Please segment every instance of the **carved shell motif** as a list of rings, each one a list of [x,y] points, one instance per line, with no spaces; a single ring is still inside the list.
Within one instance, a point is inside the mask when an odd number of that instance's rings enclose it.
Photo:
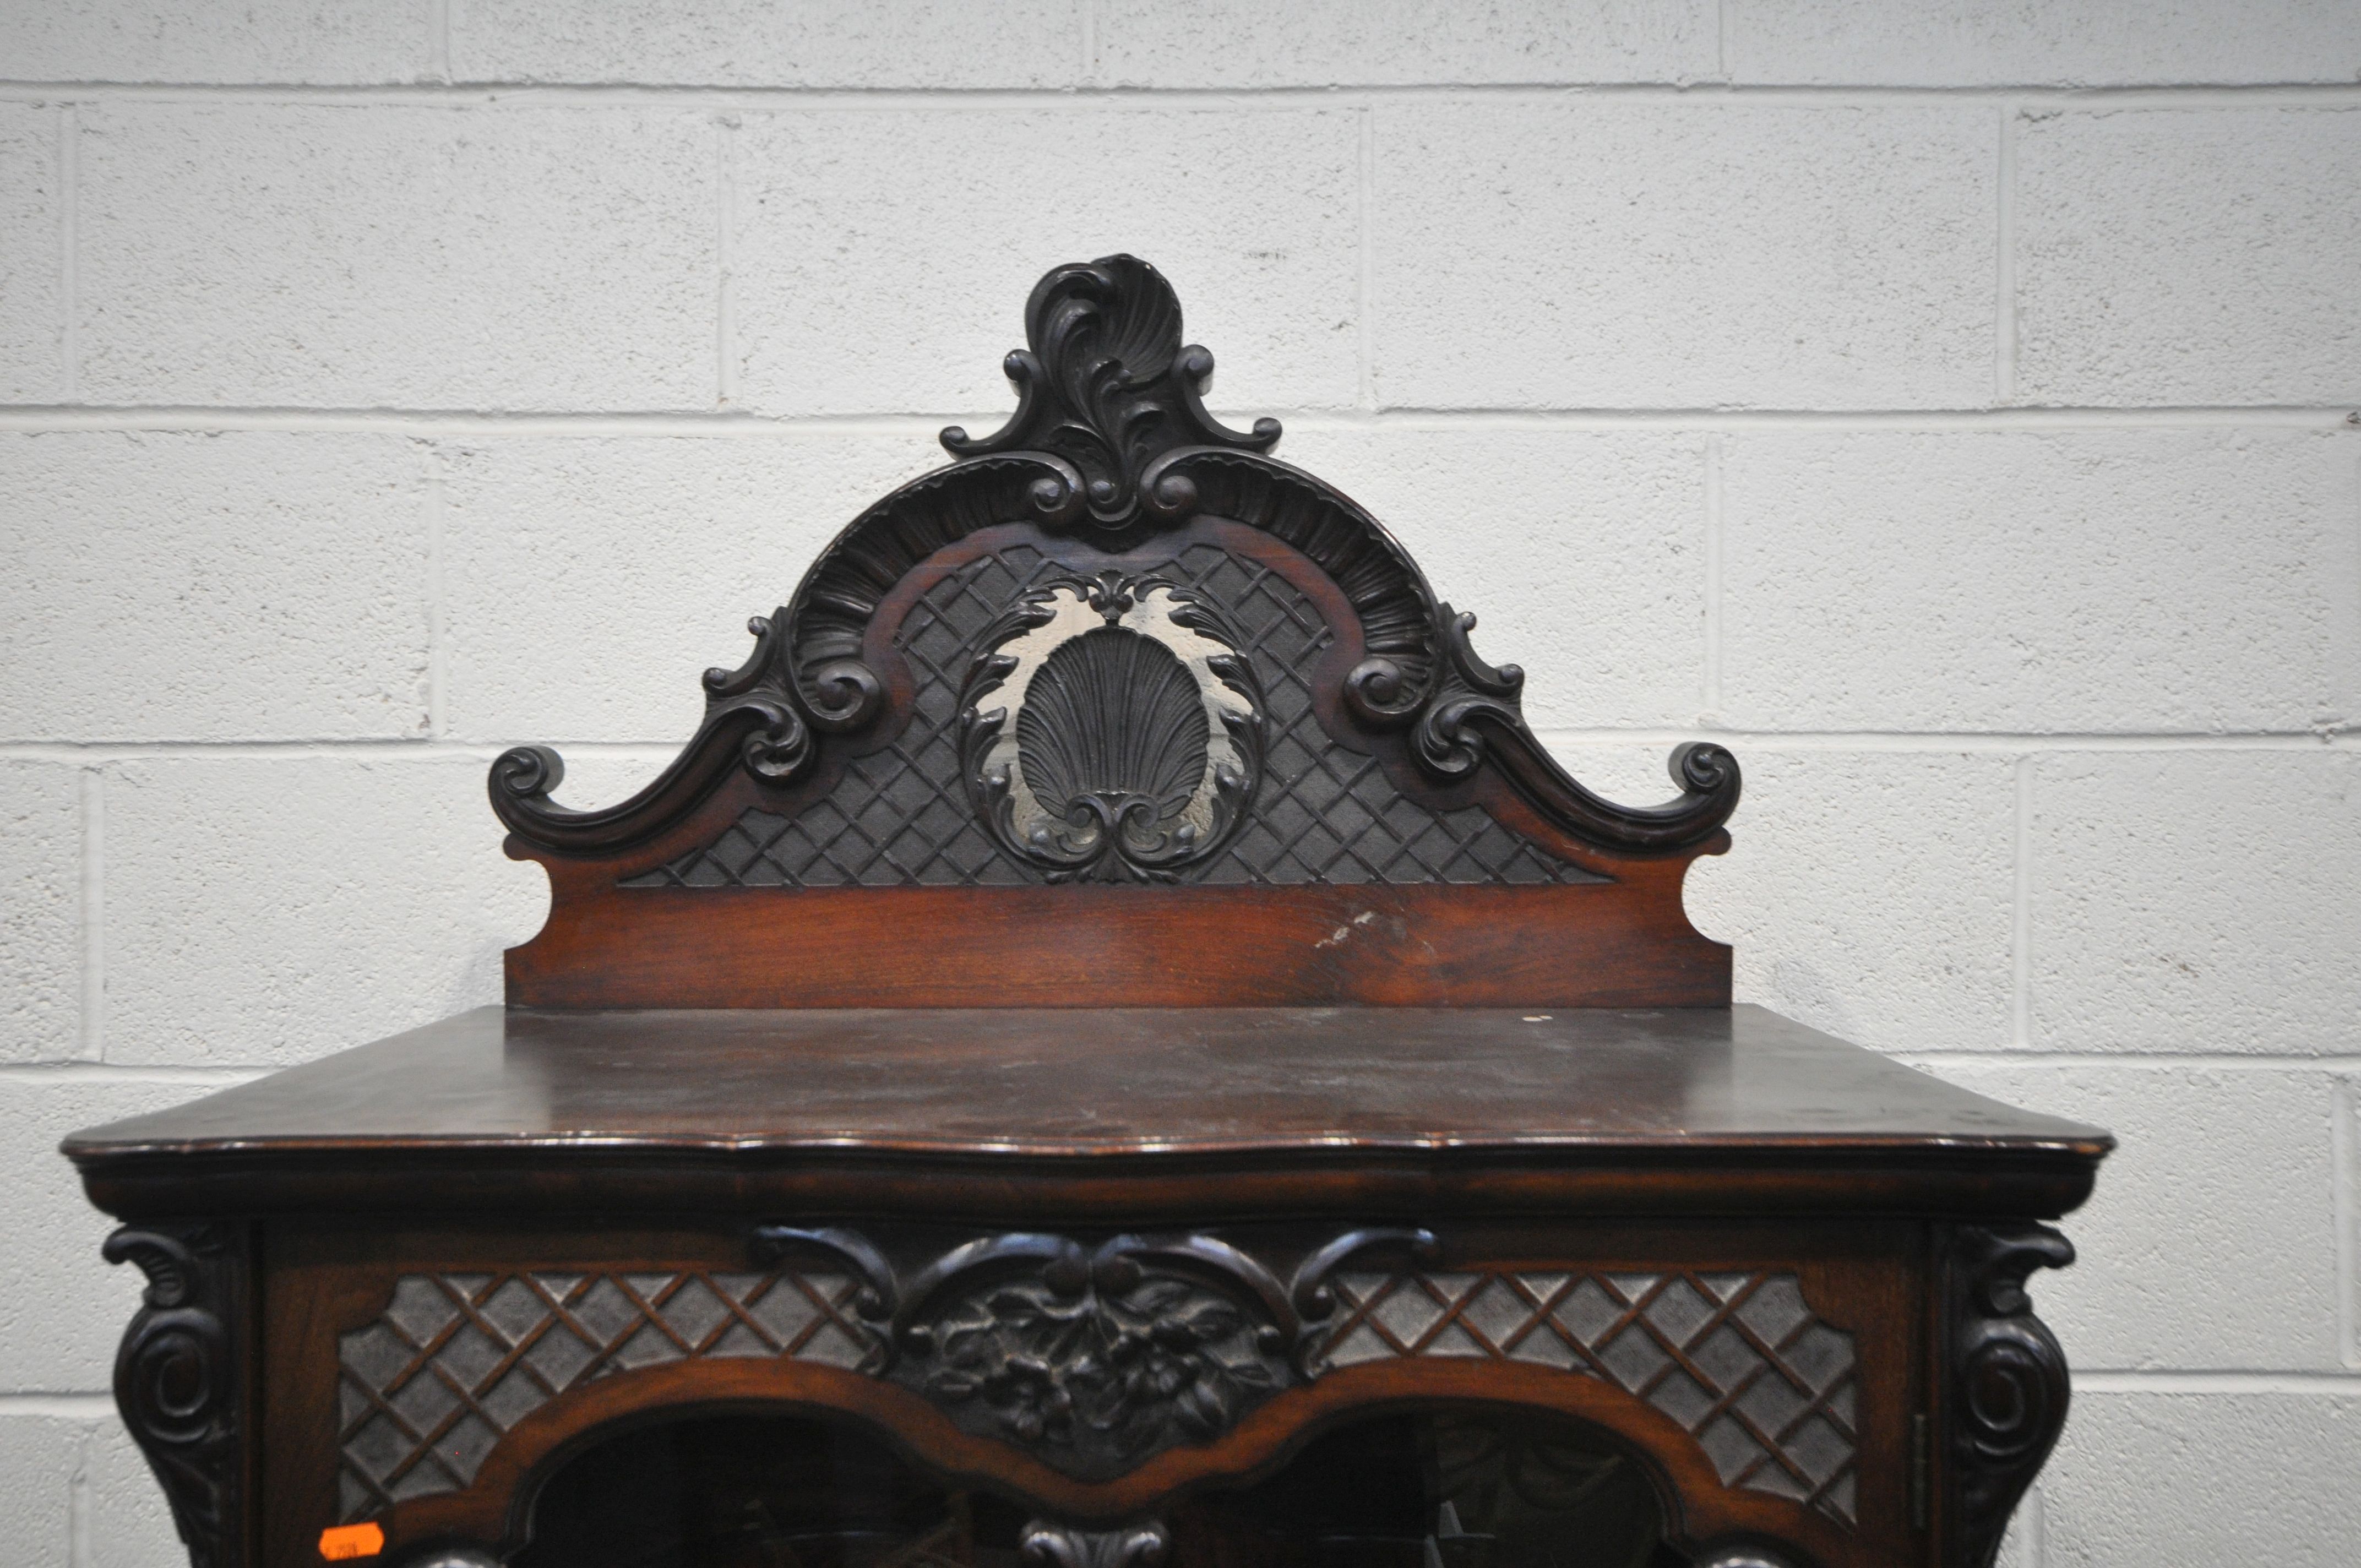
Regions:
[[[1261,769],[1261,698],[1255,674],[1217,611],[1159,578],[1130,579],[1110,571],[1093,582],[1062,581],[1030,596],[986,632],[986,651],[971,669],[961,696],[961,757],[972,796],[994,837],[1051,880],[1174,880],[1180,868],[1211,856],[1238,826]],[[994,694],[1005,694],[1003,706],[983,706]]]

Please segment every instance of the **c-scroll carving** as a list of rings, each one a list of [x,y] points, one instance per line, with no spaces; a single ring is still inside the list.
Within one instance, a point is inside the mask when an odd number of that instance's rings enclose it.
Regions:
[[[2029,1225],[2005,1230],[1962,1228],[1955,1236],[1950,1269],[1952,1531],[1956,1551],[1948,1560],[1965,1568],[1992,1568],[2013,1511],[2051,1451],[2066,1420],[2070,1391],[2067,1364],[2057,1339],[2033,1312],[2024,1284],[2034,1268],[2067,1266],[2075,1257],[2070,1242],[2047,1226]]]
[[[1437,603],[1418,567],[1381,524],[1332,486],[1268,456],[1280,428],[1267,418],[1242,433],[1214,422],[1201,401],[1212,356],[1182,342],[1180,309],[1168,282],[1145,261],[1119,255],[1053,269],[1035,290],[1027,312],[1029,346],[1008,358],[1020,405],[1005,428],[983,438],[947,428],[942,443],[959,460],[877,500],[821,552],[785,608],[752,624],[758,645],[739,671],[708,671],[706,718],[681,756],[649,787],[614,806],[576,812],[553,803],[564,765],[554,750],[521,746],[495,762],[489,785],[495,811],[522,844],[564,855],[618,855],[650,842],[686,817],[737,768],[773,790],[812,778],[831,735],[868,750],[887,742],[902,699],[890,652],[871,645],[872,621],[899,584],[938,552],[986,528],[1022,523],[1117,553],[1202,518],[1225,520],[1269,535],[1310,558],[1342,592],[1358,623],[1362,652],[1334,694],[1344,720],[1372,737],[1400,736],[1400,786],[1415,791],[1412,773],[1441,792],[1489,767],[1551,827],[1609,854],[1672,854],[1706,843],[1738,805],[1737,763],[1719,746],[1686,746],[1671,761],[1682,794],[1662,806],[1627,807],[1604,799],[1564,773],[1525,726],[1518,703],[1521,672],[1486,664],[1466,643],[1472,620]],[[1131,799],[1113,819],[1093,805],[1037,846],[1031,826],[1018,835],[1021,859],[1050,859],[1058,875],[1159,878],[1174,865],[1206,859],[1221,833],[1205,801],[1191,806],[1191,839]]]
[[[747,624],[757,643],[747,663],[736,671],[712,667],[704,674],[708,709],[696,736],[659,778],[633,797],[606,807],[580,812],[559,806],[550,798],[564,779],[564,761],[553,748],[523,746],[505,751],[493,764],[488,785],[494,812],[518,837],[537,847],[566,852],[593,854],[622,850],[654,835],[699,803],[738,764],[765,783],[783,786],[803,777],[818,758],[812,728],[837,725],[883,704],[882,685],[854,660],[823,672],[815,684],[828,700],[814,705],[799,697],[786,674],[777,620],[757,616]]]
[[[1525,724],[1520,706],[1524,673],[1517,664],[1492,666],[1475,652],[1469,638],[1477,618],[1437,605],[1438,641],[1443,651],[1442,674],[1432,696],[1418,707],[1411,728],[1413,753],[1422,771],[1442,783],[1466,777],[1488,761],[1521,796],[1557,828],[1600,846],[1641,853],[1675,850],[1699,842],[1721,828],[1739,804],[1742,783],[1736,760],[1725,748],[1708,742],[1686,743],[1672,752],[1667,768],[1682,793],[1671,802],[1650,807],[1625,806],[1598,795],[1561,769]]]
[[[134,1262],[148,1278],[142,1306],[125,1332],[115,1369],[115,1394],[123,1420],[162,1486],[192,1568],[232,1568],[244,1562],[243,1462],[245,1384],[235,1299],[244,1251],[225,1230],[210,1224],[126,1227],[108,1236],[102,1252],[108,1263]]]

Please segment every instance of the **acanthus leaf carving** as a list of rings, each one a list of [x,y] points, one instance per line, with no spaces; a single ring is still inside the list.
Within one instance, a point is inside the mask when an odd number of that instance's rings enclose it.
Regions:
[[[230,1235],[217,1225],[202,1224],[127,1226],[108,1236],[102,1252],[108,1263],[134,1262],[148,1277],[142,1306],[125,1332],[115,1367],[115,1396],[126,1426],[159,1480],[193,1568],[230,1568],[243,1561],[243,1366],[230,1299],[243,1255]]]
[[[1048,880],[1171,881],[1180,868],[1213,856],[1239,827],[1262,770],[1264,703],[1258,678],[1221,613],[1190,590],[1154,576],[1137,578],[1109,570],[1091,579],[1055,580],[1027,595],[987,630],[960,696],[961,760],[966,784],[979,815],[1004,850],[1042,870]]]
[[[1203,406],[1201,390],[1214,367],[1210,351],[1181,343],[1181,309],[1170,286],[1152,266],[1126,254],[1056,268],[1038,282],[1026,307],[1028,349],[1011,352],[1003,367],[1018,391],[1019,406],[1003,429],[981,439],[954,425],[940,433],[943,447],[961,458],[1032,449],[1055,455],[1082,473],[1087,514],[1098,526],[1117,530],[1135,521],[1143,505],[1143,476],[1156,460],[1173,449],[1198,445],[1265,452],[1282,433],[1277,420],[1258,419],[1250,432],[1234,432],[1213,421]],[[1182,491],[1154,498],[1167,514],[1185,509]]]
[[[1956,1233],[1950,1268],[1952,1530],[1957,1552],[1949,1559],[1967,1568],[1993,1568],[2010,1518],[2055,1443],[2066,1420],[2070,1389],[2066,1358],[2052,1332],[2033,1313],[2025,1281],[2036,1268],[2068,1266],[2076,1254],[2065,1236],[2045,1226],[2028,1225],[2013,1228],[1963,1228]]]
[[[1208,516],[1262,532],[1301,552],[1335,582],[1356,618],[1364,654],[1342,678],[1339,705],[1348,721],[1375,736],[1407,731],[1408,769],[1445,790],[1488,767],[1552,826],[1608,853],[1671,854],[1709,840],[1739,801],[1738,766],[1719,746],[1686,747],[1671,760],[1681,795],[1659,806],[1624,807],[1565,775],[1525,726],[1518,706],[1520,672],[1486,664],[1467,647],[1466,620],[1436,602],[1420,570],[1384,527],[1334,488],[1268,456],[1280,427],[1267,418],[1242,433],[1213,421],[1201,398],[1213,356],[1182,342],[1180,306],[1163,276],[1137,258],[1116,256],[1053,269],[1035,290],[1026,312],[1029,346],[1006,361],[1020,404],[1005,428],[983,438],[948,428],[942,442],[961,460],[894,490],[865,510],[816,559],[788,606],[757,625],[755,655],[739,672],[708,671],[707,717],[681,755],[653,784],[624,802],[594,810],[566,810],[551,798],[564,771],[555,751],[525,746],[502,754],[489,781],[494,810],[522,844],[565,855],[620,855],[655,839],[697,807],[737,766],[766,788],[784,789],[813,776],[826,739],[844,735],[871,749],[898,699],[867,641],[878,609],[922,562],[980,530],[1024,521],[1053,534],[1083,531],[1111,552]],[[1099,787],[1082,790],[1055,813],[1029,813],[1020,788],[1009,801],[1018,856],[1054,879],[1168,880],[1244,819],[1254,770],[1216,766],[1182,823],[1160,807],[1152,790]],[[1149,718],[1143,729],[1186,750],[1188,738]],[[1206,665],[1235,689],[1245,661]],[[1230,718],[1215,718],[1241,752],[1251,740]]]

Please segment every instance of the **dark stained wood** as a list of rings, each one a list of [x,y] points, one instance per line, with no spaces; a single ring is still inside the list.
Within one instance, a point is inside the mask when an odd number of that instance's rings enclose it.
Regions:
[[[67,1145],[99,1202],[129,1211],[225,1197],[264,1208],[351,1201],[341,1172],[405,1202],[446,1201],[471,1190],[470,1169],[500,1168],[512,1203],[709,1201],[719,1180],[817,1202],[816,1180],[874,1207],[967,1211],[1030,1190],[1040,1212],[1062,1181],[1076,1210],[1294,1205],[1317,1200],[1426,1207],[1448,1189],[1455,1201],[1528,1209],[1625,1189],[1623,1201],[1645,1208],[1651,1182],[1672,1182],[1675,1203],[1696,1202],[1700,1180],[1726,1205],[1779,1208],[1819,1201],[1832,1177],[1865,1206],[2051,1214],[2079,1203],[2108,1140],[2093,1129],[2012,1110],[1754,1007],[1686,1010],[1159,1009],[566,1013],[484,1009],[179,1107],[79,1135]]]
[[[1016,415],[993,436],[943,433],[956,462],[879,499],[821,554],[740,668],[705,673],[706,718],[673,764],[635,798],[588,812],[556,806],[557,754],[519,747],[493,765],[490,806],[553,889],[545,929],[507,956],[508,1007],[477,1011],[65,1141],[93,1202],[129,1223],[106,1246],[149,1280],[117,1365],[118,1405],[165,1489],[194,1568],[316,1568],[325,1530],[382,1526],[382,1568],[484,1562],[523,1546],[552,1474],[637,1428],[717,1412],[789,1413],[862,1427],[934,1482],[1022,1506],[1028,1568],[1213,1568],[1202,1510],[1367,1417],[1483,1408],[1585,1422],[1625,1486],[1653,1488],[1667,1554],[1697,1568],[1989,1568],[2011,1511],[2055,1442],[2068,1398],[2064,1351],[2033,1314],[2025,1282],[2072,1249],[2036,1223],[2080,1205],[2114,1140],[2097,1129],[2011,1109],[1730,998],[1731,953],[1688,925],[1681,885],[1692,860],[1728,850],[1739,764],[1710,743],[1675,751],[1664,805],[1608,802],[1563,772],[1523,722],[1519,669],[1488,663],[1396,540],[1336,488],[1269,457],[1276,422],[1228,431],[1199,401],[1212,356],[1182,341],[1178,301],[1144,262],[1112,257],[1053,270],[1029,302]]]
[[[620,1424],[692,1410],[823,1409],[883,1434],[947,1482],[1015,1493],[1062,1517],[1102,1525],[1137,1517],[1177,1491],[1235,1485],[1268,1474],[1314,1437],[1356,1416],[1450,1401],[1558,1410],[1595,1423],[1634,1447],[1664,1480],[1678,1537],[1696,1543],[1753,1531],[1807,1543],[1825,1568],[1892,1564],[1915,1558],[1906,1486],[1909,1414],[1924,1406],[1923,1370],[1908,1324],[1927,1283],[1915,1263],[1925,1227],[1900,1222],[1763,1228],[1696,1222],[1642,1226],[1563,1222],[1543,1227],[1467,1226],[1452,1234],[1443,1265],[1455,1271],[1580,1269],[1620,1273],[1791,1268],[1820,1320],[1854,1337],[1860,1512],[1850,1529],[1762,1493],[1721,1486],[1707,1456],[1686,1428],[1601,1380],[1512,1361],[1431,1356],[1337,1368],[1256,1409],[1218,1442],[1168,1449],[1112,1481],[1082,1482],[1013,1445],[961,1431],[940,1408],[887,1381],[840,1368],[786,1360],[683,1361],[596,1381],[526,1417],[489,1457],[476,1486],[408,1504],[390,1517],[390,1558],[410,1543],[459,1537],[513,1550],[526,1539],[526,1522],[513,1506],[587,1442]],[[723,1270],[744,1266],[742,1234],[686,1223],[653,1231],[498,1225],[427,1232],[291,1221],[272,1230],[269,1335],[291,1365],[334,1366],[338,1338],[377,1319],[403,1271]],[[269,1521],[272,1563],[304,1562],[321,1519],[333,1516],[338,1404],[333,1377],[290,1376],[272,1384],[267,1420],[282,1478]],[[1287,1248],[1288,1226],[1242,1227],[1224,1232],[1250,1249]]]

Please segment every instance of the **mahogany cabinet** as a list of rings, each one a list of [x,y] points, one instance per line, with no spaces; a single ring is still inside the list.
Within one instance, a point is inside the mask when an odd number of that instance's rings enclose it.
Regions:
[[[823,553],[740,669],[707,672],[708,717],[677,761],[637,797],[599,811],[558,806],[556,754],[523,747],[494,764],[490,803],[554,889],[545,929],[508,956],[508,1002],[67,1141],[93,1201],[125,1221],[105,1249],[150,1281],[117,1365],[116,1394],[199,1568],[298,1568],[324,1561],[610,1568],[1023,1563],[1077,1568],[1983,1567],[2066,1416],[2066,1364],[2023,1286],[2072,1250],[2044,1225],[2088,1195],[2107,1135],[1988,1102],[1730,997],[1730,951],[1688,927],[1680,888],[1689,861],[1725,850],[1740,769],[1718,746],[1683,747],[1667,804],[1621,806],[1565,775],[1524,726],[1516,667],[1488,665],[1394,539],[1334,488],[1270,458],[1277,423],[1228,431],[1199,401],[1211,366],[1154,269],[1119,256],[1053,270],[1029,301],[1016,416],[993,437],[943,433],[955,461],[877,501]]]

